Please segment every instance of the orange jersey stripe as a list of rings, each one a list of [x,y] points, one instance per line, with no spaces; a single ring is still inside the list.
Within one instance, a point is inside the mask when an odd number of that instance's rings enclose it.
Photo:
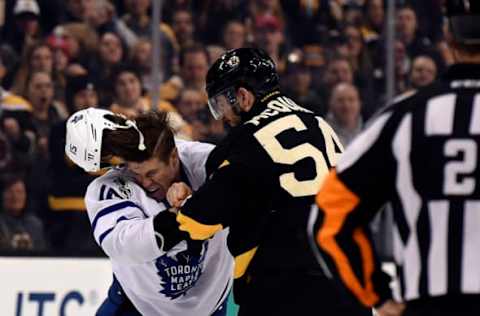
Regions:
[[[371,279],[374,269],[374,264],[372,248],[369,241],[361,228],[355,229],[353,233],[353,239],[359,247],[362,258],[365,288],[356,276],[353,270],[346,254],[337,243],[335,238],[344,224],[347,217],[359,203],[359,198],[344,185],[337,176],[336,172],[332,171],[328,176],[316,199],[317,204],[322,212],[324,212],[324,221],[317,235],[317,241],[319,245],[325,252],[329,254],[334,261],[341,278],[343,282],[347,287],[365,306],[372,306],[379,300],[379,296],[375,293]]]

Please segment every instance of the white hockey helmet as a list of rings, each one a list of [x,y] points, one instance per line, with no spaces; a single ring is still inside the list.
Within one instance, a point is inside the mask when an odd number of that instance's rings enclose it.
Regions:
[[[120,125],[112,121],[109,117],[119,116],[124,117],[107,110],[95,108],[88,108],[79,111],[71,115],[67,122],[66,135],[66,140],[65,153],[74,163],[88,172],[98,172],[101,168],[101,155],[103,131],[106,129],[112,130],[134,128],[139,132],[139,150],[145,150],[144,137],[133,120],[126,120],[124,125]]]

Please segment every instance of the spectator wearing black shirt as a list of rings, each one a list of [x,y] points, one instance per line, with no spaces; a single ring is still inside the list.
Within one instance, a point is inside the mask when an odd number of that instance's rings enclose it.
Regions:
[[[0,248],[7,250],[22,250],[39,251],[46,250],[47,246],[42,223],[32,212],[27,210],[27,192],[24,180],[18,176],[8,176],[3,182],[1,199],[2,203],[0,215]]]
[[[88,184],[96,177],[85,172],[70,161],[65,155],[66,121],[62,120],[51,128],[49,139],[49,152],[50,160],[48,172],[51,181],[48,191],[48,201],[49,211],[44,215],[44,219],[47,224],[47,235],[53,250],[58,253],[67,253],[71,251],[81,251],[89,253],[97,253],[99,249],[96,244],[91,233],[90,224],[86,212],[83,198]],[[98,97],[94,82],[86,75],[74,77],[69,77],[67,81],[66,93],[67,107],[71,113],[89,107],[96,107],[98,103]]]

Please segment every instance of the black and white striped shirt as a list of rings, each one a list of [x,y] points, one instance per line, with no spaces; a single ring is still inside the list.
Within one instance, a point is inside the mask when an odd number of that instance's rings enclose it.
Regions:
[[[439,82],[417,93],[403,97],[383,112],[346,150],[335,169],[329,176],[318,195],[319,216],[315,237],[328,268],[359,301],[370,307],[389,297],[385,287],[377,276],[379,268],[367,230],[367,225],[375,212],[386,202],[391,202],[394,210],[394,257],[399,266],[403,297],[406,301],[422,298],[457,293],[480,293],[480,183],[479,153],[480,133],[480,65],[454,65]]]

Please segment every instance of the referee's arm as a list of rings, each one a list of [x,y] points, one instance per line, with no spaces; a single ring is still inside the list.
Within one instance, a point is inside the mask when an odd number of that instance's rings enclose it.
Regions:
[[[341,284],[360,302],[366,306],[377,306],[391,298],[391,292],[386,278],[375,255],[373,245],[368,230],[368,224],[380,207],[387,201],[395,173],[395,161],[391,152],[391,139],[386,127],[391,130],[391,112],[387,112],[379,117],[371,126],[350,145],[342,156],[335,170],[330,173],[317,196],[316,200],[319,210],[318,230],[315,235],[316,242],[325,258],[328,266]]]

